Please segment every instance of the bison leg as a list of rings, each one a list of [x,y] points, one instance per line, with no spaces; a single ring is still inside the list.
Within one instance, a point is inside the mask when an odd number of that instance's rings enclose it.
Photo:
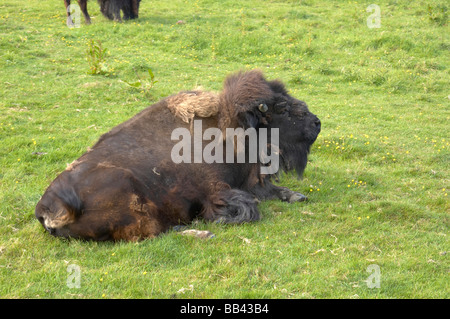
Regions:
[[[286,201],[290,203],[306,201],[307,197],[300,193],[291,190],[285,187],[281,187],[273,185],[273,184],[266,180],[263,187],[260,183],[256,185],[249,191],[253,194],[260,200],[276,199],[277,198],[281,199],[282,201]]]
[[[138,15],[139,9],[140,0],[131,0],[132,4],[132,12],[131,19],[133,19],[138,18],[139,14]]]
[[[90,17],[87,10],[87,0],[78,0],[78,5],[79,3],[80,8],[84,15],[86,24],[90,24],[91,22]],[[66,22],[69,27],[73,27],[75,25],[74,24],[71,18],[71,14],[69,11],[69,6],[71,2],[70,0],[64,0],[65,8],[66,6],[67,18],[67,22]]]
[[[132,7],[131,0],[127,0],[129,1],[125,1],[123,5],[122,4],[123,19],[126,20],[132,19],[133,17]]]
[[[100,10],[103,15],[107,18],[111,20],[113,20],[114,17],[113,16],[110,12],[110,1],[99,1],[100,6]]]
[[[85,18],[86,25],[87,24],[91,24],[91,20],[89,14],[87,10],[87,0],[78,0],[78,3]]]
[[[104,8],[105,12],[102,11],[107,18],[113,20],[117,22],[121,22],[121,12],[120,14],[123,5],[123,1],[121,0],[108,0],[104,2],[106,3]]]
[[[114,21],[117,22],[122,22],[121,15],[120,11],[121,11],[120,7],[117,7],[115,6],[112,13],[114,17]]]
[[[74,26],[74,24],[71,18],[69,10],[70,0],[64,0],[64,4],[66,9],[67,17],[67,18],[66,22],[67,26],[72,27]]]
[[[257,208],[257,202],[254,196],[244,191],[236,189],[230,189],[226,190],[223,190],[212,196],[210,202],[205,205],[205,209],[202,213],[203,217],[207,220],[223,223],[239,223],[255,221],[259,220],[260,218],[259,212]]]
[[[122,7],[123,15],[123,19],[125,20],[134,19],[138,18],[139,4],[140,0],[129,0],[125,1]]]

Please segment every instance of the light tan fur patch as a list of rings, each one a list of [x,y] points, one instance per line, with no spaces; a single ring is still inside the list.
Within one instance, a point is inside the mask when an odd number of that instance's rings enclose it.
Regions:
[[[217,114],[219,107],[219,96],[215,93],[196,90],[197,91],[183,92],[178,94],[174,96],[167,98],[168,107],[171,111],[173,113],[185,122],[188,123],[192,121],[195,116],[206,118]]]
[[[68,164],[67,163],[66,170],[69,171],[70,171],[74,169],[80,162],[78,160],[74,160],[72,163]]]
[[[54,216],[50,217],[47,215],[44,216],[44,223],[47,228],[56,228],[54,229],[60,228],[64,226],[73,222],[73,220],[66,210],[60,209]]]

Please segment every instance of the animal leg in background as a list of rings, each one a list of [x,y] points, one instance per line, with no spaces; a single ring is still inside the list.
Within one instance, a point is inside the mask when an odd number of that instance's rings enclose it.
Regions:
[[[123,19],[125,20],[134,19],[138,18],[138,15],[140,0],[127,0],[121,1],[119,0],[121,9],[123,13]],[[114,0],[114,1],[118,1],[118,0]]]
[[[139,18],[139,2],[140,4],[141,0],[127,0],[123,5],[122,7],[123,15],[124,20],[135,19]]]
[[[134,19],[139,17],[139,9],[140,1],[142,0],[131,0],[132,4],[132,12],[131,19]]]
[[[87,9],[87,0],[79,0],[78,2],[85,18],[86,25],[87,24],[91,24],[90,16],[89,15]]]
[[[77,1],[84,16],[86,25],[87,24],[91,24],[91,20],[89,14],[87,10],[87,0],[79,0]],[[74,24],[70,16],[70,12],[68,11],[71,0],[64,0],[67,16],[67,25],[69,26],[73,26]]]
[[[98,0],[102,14],[109,19],[112,20],[121,22],[122,20],[120,11],[124,12],[123,13],[123,19],[126,20],[130,19],[134,19],[138,17],[138,13],[140,0]]]
[[[105,16],[109,19],[120,22],[122,21],[120,12],[123,6],[123,1],[121,0],[107,0],[103,2],[105,2],[106,14],[104,13]]]
[[[126,0],[122,2],[121,7],[123,14],[123,19],[125,20],[134,19],[133,4],[134,0]]]
[[[111,20],[113,20],[114,17],[113,16],[110,12],[109,7],[109,0],[105,0],[107,1],[98,1],[100,6],[100,10],[103,15],[107,18]]]

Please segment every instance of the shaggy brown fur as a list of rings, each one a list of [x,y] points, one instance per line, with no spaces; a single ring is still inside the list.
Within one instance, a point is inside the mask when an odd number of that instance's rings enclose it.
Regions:
[[[201,217],[208,221],[228,223],[239,223],[260,220],[256,201],[277,198],[288,202],[303,201],[306,197],[287,188],[273,185],[269,175],[262,175],[260,170],[265,164],[260,161],[256,163],[175,163],[170,156],[175,143],[170,136],[175,129],[184,128],[188,129],[194,120],[201,120],[203,129],[236,127],[262,129],[279,129],[280,168],[286,170],[294,169],[300,174],[304,171],[310,147],[320,132],[320,121],[314,114],[310,113],[305,103],[290,96],[281,82],[266,80],[259,70],[232,75],[225,80],[223,91],[218,94],[200,91],[183,92],[160,101],[103,135],[91,149],[75,161],[50,184],[35,209],[36,217],[50,234],[56,236],[97,240],[137,240],[154,237],[175,226],[188,224],[195,218]]]

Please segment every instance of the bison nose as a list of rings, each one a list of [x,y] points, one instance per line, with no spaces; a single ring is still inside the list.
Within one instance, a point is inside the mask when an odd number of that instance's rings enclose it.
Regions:
[[[55,235],[56,231],[56,228],[46,227],[45,226],[46,230],[51,234],[49,235]]]
[[[319,130],[321,127],[321,121],[317,118],[314,122],[314,123]]]

